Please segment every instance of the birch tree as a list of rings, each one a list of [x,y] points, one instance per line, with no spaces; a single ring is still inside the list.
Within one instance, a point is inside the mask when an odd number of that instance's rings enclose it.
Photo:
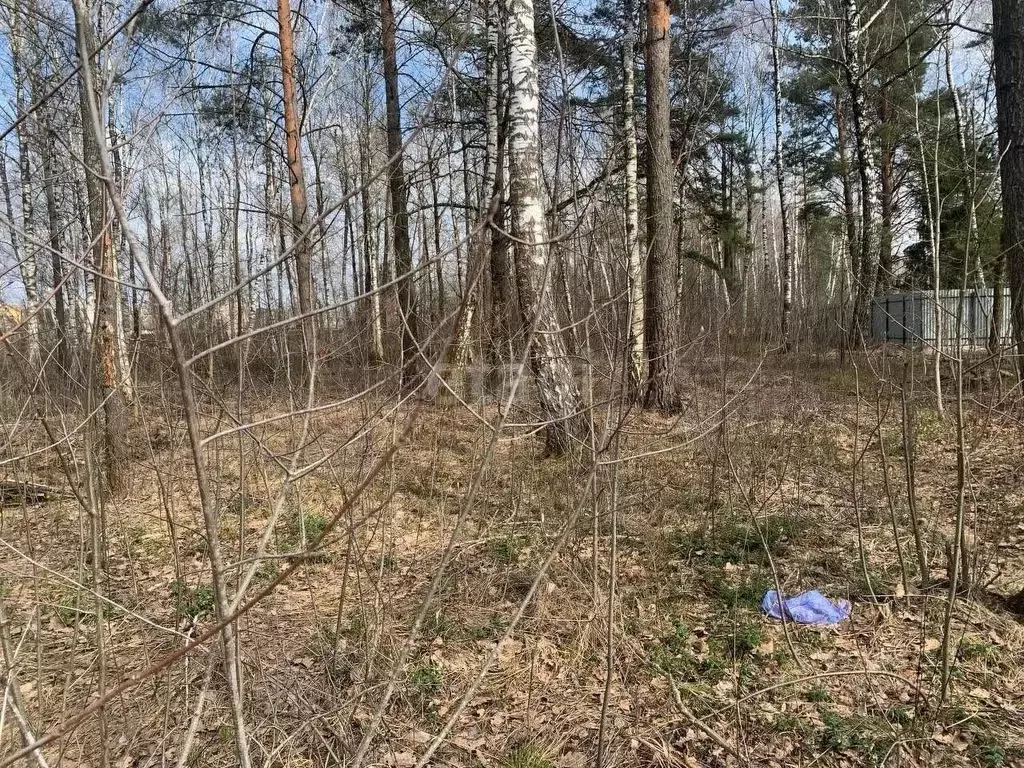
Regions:
[[[635,79],[634,75],[635,55],[635,8],[633,0],[624,0],[625,33],[622,50],[623,70],[623,127],[626,159],[624,183],[625,193],[625,228],[627,263],[628,305],[627,363],[630,389],[634,395],[639,393],[644,374],[644,304],[642,262],[639,238],[638,169],[638,154],[635,119]]]
[[[790,342],[790,323],[793,295],[793,260],[788,217],[788,210],[783,165],[783,151],[782,132],[783,128],[782,99],[779,46],[779,9],[777,0],[769,0],[771,23],[771,43],[774,126],[774,161],[776,182],[780,209],[780,223],[782,238],[782,266],[781,336],[780,344],[783,351],[788,351]]]
[[[570,364],[551,286],[554,270],[551,262],[542,192],[540,161],[540,97],[532,0],[508,0],[507,36],[511,85],[509,116],[509,140],[512,222],[517,282],[525,325],[534,334],[528,350],[542,415],[545,421],[546,455],[559,455],[575,451],[585,437],[586,423],[581,394]]]
[[[858,0],[844,0],[844,25],[843,66],[852,105],[854,142],[856,150],[860,185],[861,218],[859,274],[853,313],[853,321],[849,330],[851,345],[859,346],[870,332],[870,311],[878,276],[878,234],[876,206],[875,157],[867,114],[866,98],[864,93],[861,36],[870,22],[865,26]]]

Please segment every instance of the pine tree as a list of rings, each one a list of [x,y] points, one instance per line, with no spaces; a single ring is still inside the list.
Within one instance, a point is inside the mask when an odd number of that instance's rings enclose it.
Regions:
[[[645,295],[645,341],[648,369],[648,376],[645,402],[648,407],[673,410],[678,403],[674,370],[678,344],[678,323],[676,317],[676,266],[672,252],[674,165],[672,160],[669,88],[670,64],[670,0],[648,0],[647,13],[646,86],[647,105],[647,222],[648,256]]]

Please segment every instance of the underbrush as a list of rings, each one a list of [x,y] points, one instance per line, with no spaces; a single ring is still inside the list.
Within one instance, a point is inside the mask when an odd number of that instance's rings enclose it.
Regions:
[[[540,460],[525,427],[512,428],[479,479],[478,452],[497,413],[483,411],[484,424],[457,408],[425,408],[423,422],[392,456],[393,424],[371,420],[390,403],[347,407],[314,420],[305,461],[321,464],[285,489],[280,464],[297,449],[294,427],[277,421],[250,430],[245,450],[210,451],[210,469],[224,493],[219,519],[223,560],[231,589],[267,540],[252,589],[261,589],[290,568],[293,574],[237,622],[247,726],[272,765],[309,768],[345,763],[375,721],[378,725],[367,765],[411,765],[459,710],[436,764],[546,768],[592,765],[602,721],[609,768],[729,764],[728,753],[705,729],[761,765],[888,766],[902,765],[1012,766],[1024,760],[1018,693],[1024,686],[1024,630],[1008,615],[962,596],[950,612],[950,679],[942,701],[944,593],[918,591],[896,414],[879,431],[892,463],[889,479],[910,589],[905,591],[874,442],[862,456],[855,508],[850,476],[855,414],[851,371],[821,369],[814,378],[779,383],[770,398],[739,398],[720,432],[700,442],[701,418],[630,413],[619,449],[640,457],[617,468],[611,452],[593,480],[585,464]],[[3,538],[33,558],[4,554],[2,592],[20,694],[36,728],[52,728],[79,703],[96,700],[101,633],[108,691],[203,631],[215,619],[209,544],[183,457],[165,452],[139,474],[131,497],[110,504],[106,567],[95,587],[82,542],[90,521],[40,505],[0,518]],[[104,707],[104,728],[90,719],[60,744],[68,762],[91,760],[106,734],[159,734],[159,739],[107,740],[112,765],[180,750],[202,699],[191,751],[192,764],[233,766],[236,731],[216,639]],[[974,465],[989,483],[970,523],[1011,536],[1024,500],[1016,483],[1015,427],[994,417]],[[951,485],[948,428],[922,406],[917,418],[918,508],[927,537],[948,525]],[[812,588],[854,600],[853,617],[837,627],[782,626],[761,614],[763,593],[780,586],[787,593]],[[1022,572],[1021,556],[1006,546],[986,576]],[[389,455],[384,468],[359,499],[350,496],[378,458]],[[833,409],[825,415],[805,412],[803,398],[813,389]],[[163,451],[184,444],[179,423],[173,422]],[[862,451],[874,405],[862,401]],[[514,627],[512,621],[535,579],[539,587]],[[21,736],[5,720],[4,749]],[[279,405],[267,404],[247,415],[255,422]],[[270,530],[268,513],[281,500],[282,514]],[[861,395],[877,391],[861,370]],[[113,602],[97,613],[95,591]],[[334,533],[309,551],[331,523]],[[746,378],[727,382],[738,393]]]

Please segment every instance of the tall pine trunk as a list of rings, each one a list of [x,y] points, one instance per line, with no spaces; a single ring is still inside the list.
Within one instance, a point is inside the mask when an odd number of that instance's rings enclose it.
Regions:
[[[1012,324],[1020,377],[1024,382],[1024,299],[1024,0],[993,0],[994,76],[996,88],[998,134],[1001,163],[1002,208],[1003,212],[1002,246],[1006,255],[1011,301]],[[1011,598],[1011,606],[1024,616],[1024,589]]]
[[[540,170],[540,98],[532,0],[510,0],[507,33],[511,81],[509,142],[512,209],[512,228],[518,285],[525,324],[533,333],[529,354],[545,426],[547,455],[559,455],[576,451],[586,436],[586,424],[580,391],[570,364],[551,286],[555,270],[550,258]]]
[[[673,258],[672,237],[673,178],[674,168],[671,155],[669,87],[670,21],[670,0],[648,0],[647,9],[646,87],[647,103],[647,219],[648,257],[645,291],[645,342],[648,365],[648,376],[645,403],[649,408],[674,409],[678,404],[673,371],[678,342],[678,325],[676,317],[676,265]]]
[[[994,75],[996,90],[998,131],[1003,214],[1002,245],[1008,269],[1013,335],[1021,380],[1024,379],[1024,330],[1024,0],[993,0]]]
[[[293,243],[299,314],[305,316],[313,310],[313,286],[311,272],[310,226],[302,154],[300,128],[295,91],[294,68],[294,44],[289,0],[278,0],[278,25],[282,78],[283,106],[286,140],[286,156],[289,173],[289,181]],[[304,317],[302,323],[304,346],[307,367],[311,367],[315,353],[315,325],[312,317]]]

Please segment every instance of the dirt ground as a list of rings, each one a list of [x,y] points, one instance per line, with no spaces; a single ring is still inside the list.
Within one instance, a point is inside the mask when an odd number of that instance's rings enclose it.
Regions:
[[[295,571],[238,621],[248,728],[255,766],[348,766],[392,680],[395,684],[364,765],[413,766],[449,724],[429,765],[534,768],[582,766],[1024,766],[1024,624],[999,599],[1024,587],[1024,464],[1021,409],[986,385],[966,391],[962,468],[953,387],[948,380],[945,419],[922,367],[908,396],[918,525],[910,513],[901,385],[910,386],[901,363],[862,359],[856,367],[830,359],[761,363],[721,358],[684,372],[688,405],[680,415],[623,412],[619,402],[595,400],[597,462],[539,458],[530,409],[434,404],[421,407],[412,433],[388,454],[414,407],[373,394],[314,413],[306,427],[283,398],[249,397],[240,432],[231,388],[204,394],[203,429],[212,438],[204,450],[220,519],[220,544],[233,587],[251,564],[250,597],[295,565]],[[94,569],[87,516],[73,496],[2,508],[0,563],[6,637],[23,713],[35,734],[46,734],[117,685],[213,626],[209,553],[182,414],[155,384],[144,390],[132,439],[131,489],[105,507],[106,561]],[[235,766],[235,736],[218,643],[214,640],[124,691],[43,751],[50,766],[100,766],[104,740],[111,766]],[[38,421],[9,421],[0,448],[8,460],[5,479],[71,487]],[[786,626],[761,615],[761,596],[777,585],[787,594],[813,588],[852,602],[852,618],[835,627]],[[950,605],[948,556],[958,506],[964,513],[971,579]],[[7,693],[0,737],[0,762],[22,746]],[[65,454],[83,477],[90,458],[69,419]],[[923,588],[914,528],[930,572]],[[378,460],[384,465],[362,493],[355,492]],[[286,487],[281,478],[288,468],[309,470]],[[327,532],[321,545],[302,555],[302,545]],[[493,425],[503,416],[509,424],[493,442]],[[414,639],[409,631],[432,591]],[[263,536],[266,557],[253,560]]]

